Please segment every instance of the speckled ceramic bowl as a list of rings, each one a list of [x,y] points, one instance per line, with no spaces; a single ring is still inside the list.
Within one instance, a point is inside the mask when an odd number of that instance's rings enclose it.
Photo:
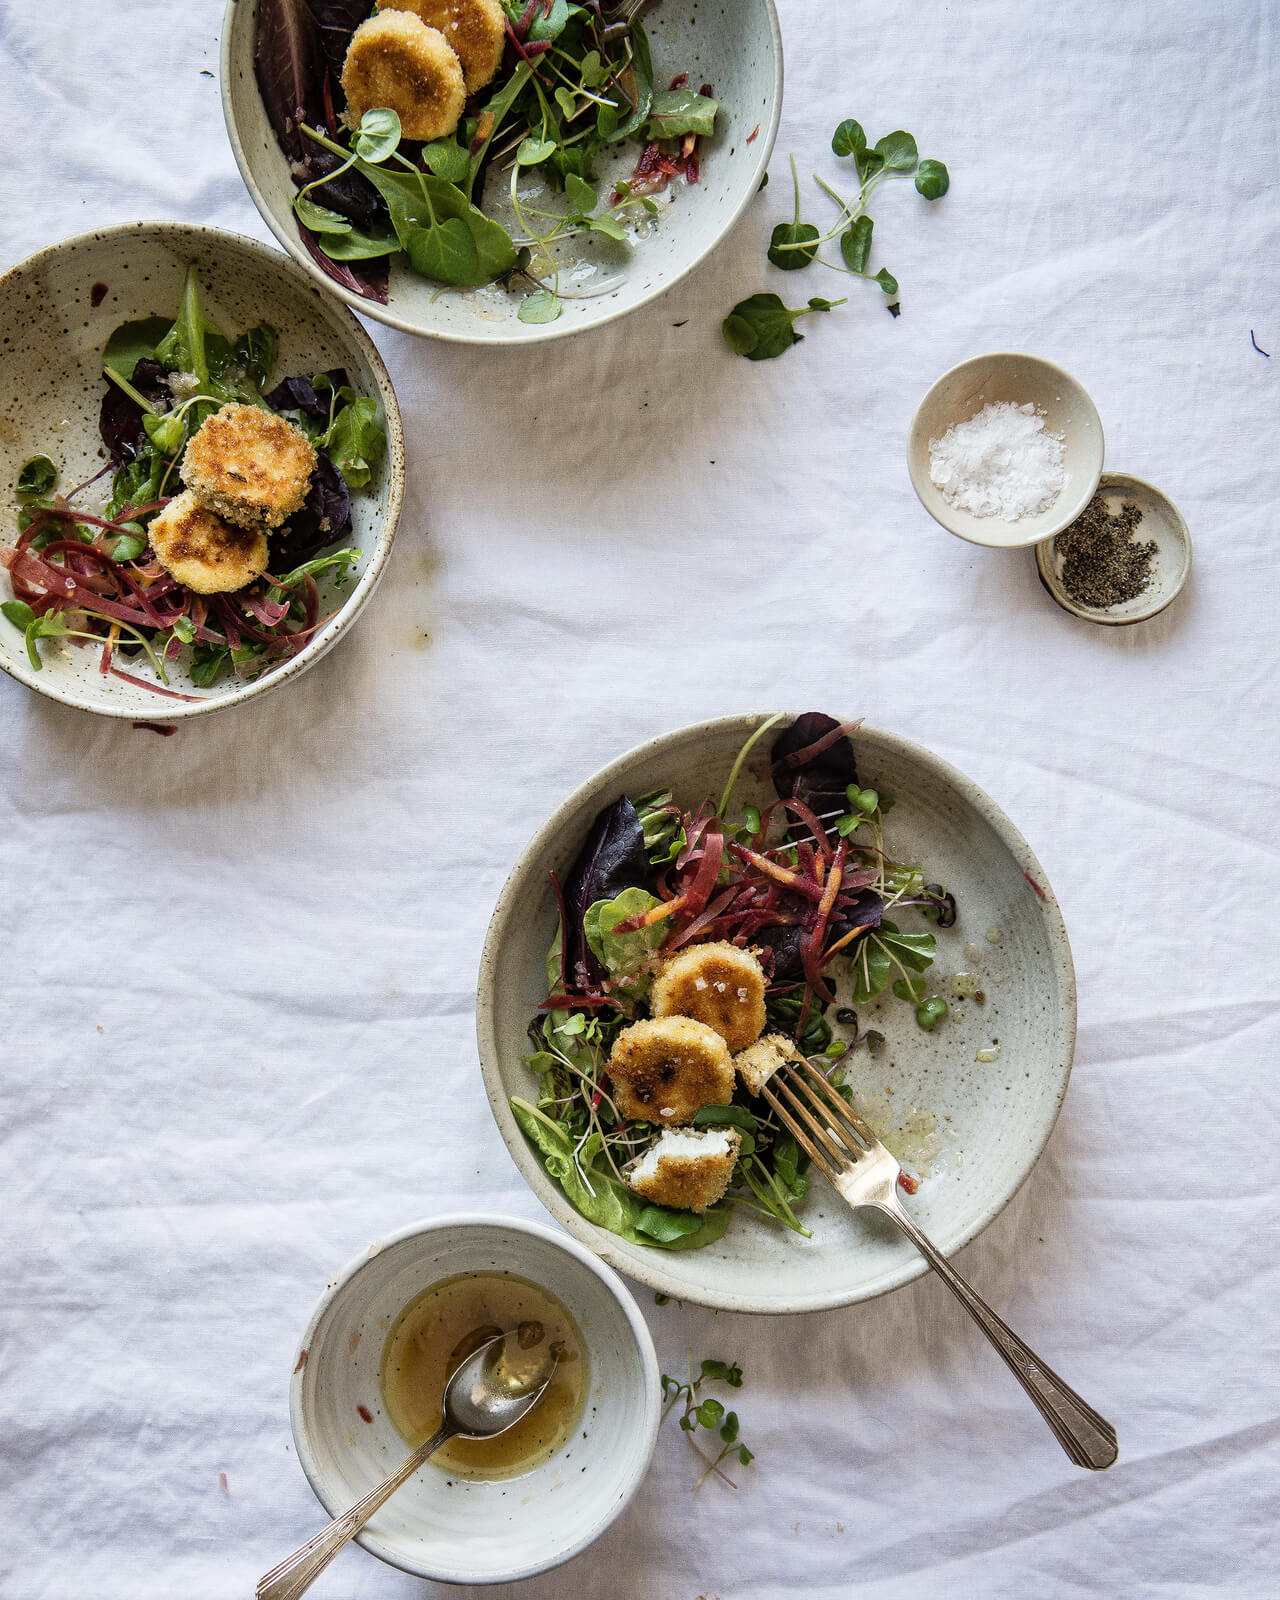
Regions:
[[[42,670],[31,668],[20,629],[0,617],[0,668],[20,682],[64,704],[118,718],[180,720],[243,703],[289,683],[322,656],[355,621],[383,573],[396,528],[403,494],[404,446],[399,410],[383,361],[356,318],[315,289],[300,269],[256,241],[217,229],[170,222],[140,222],[76,236],[40,251],[0,277],[0,495],[14,508],[13,489],[22,464],[35,454],[48,454],[60,468],[60,490],[92,477],[106,462],[97,424],[103,389],[101,350],[112,331],[126,319],[176,314],[187,266],[199,265],[202,303],[210,316],[232,332],[267,320],[280,334],[273,378],[345,366],[357,391],[377,399],[388,447],[368,488],[352,493],[353,543],[363,551],[355,580],[339,591],[322,584],[322,614],[335,613],[296,658],[252,683],[225,678],[210,689],[193,686],[182,671],[170,668],[171,687],[199,698],[190,702],[165,697],[98,672],[99,651],[67,641],[41,643]],[[76,502],[96,511],[106,502],[108,478]],[[9,544],[16,533],[15,508],[4,514],[2,537]],[[0,598],[10,598],[8,576],[0,571]]]
[[[998,352],[969,359],[944,373],[927,391],[912,422],[908,440],[908,469],[913,487],[929,514],[949,531],[973,543],[1000,548],[1024,547],[1054,536],[1078,516],[1096,490],[1105,457],[1102,422],[1092,400],[1078,380],[1051,362],[1020,352]],[[1044,511],[1009,522],[998,516],[980,517],[950,504],[931,480],[930,442],[955,425],[969,420],[990,403],[1033,404],[1044,416],[1046,429],[1063,437],[1064,484],[1053,503]]]
[[[860,780],[895,801],[886,823],[887,844],[898,858],[917,863],[957,895],[957,926],[938,934],[939,953],[929,981],[948,998],[952,1014],[930,1034],[918,1029],[912,1008],[888,996],[858,1011],[860,1026],[882,1030],[887,1044],[874,1059],[861,1047],[849,1060],[855,1102],[886,1142],[924,1181],[907,1206],[938,1247],[951,1254],[977,1235],[1019,1189],[1049,1138],[1067,1085],[1075,1037],[1075,981],[1067,937],[1055,897],[1026,842],[994,803],[970,780],[919,745],[864,725],[855,736]],[[516,1164],[548,1211],[611,1264],[647,1285],[678,1298],[728,1310],[783,1313],[825,1308],[870,1298],[908,1282],[926,1270],[923,1260],[890,1224],[873,1215],[851,1213],[816,1175],[801,1214],[814,1236],[807,1240],[747,1211],[738,1213],[719,1243],[685,1253],[636,1246],[586,1221],[571,1207],[519,1130],[508,1104],[511,1096],[536,1096],[536,1081],[521,1060],[529,1051],[526,1027],[545,995],[545,960],[558,920],[549,873],[566,874],[597,812],[620,795],[670,786],[685,806],[719,793],[736,754],[762,717],[740,715],[682,729],[625,754],[589,779],[559,807],[523,852],[501,893],[485,942],[479,979],[477,1021],[481,1066],[494,1117]],[[739,801],[766,804],[775,796],[767,778],[767,738],[753,752],[738,791]],[[984,1001],[955,999],[948,980],[960,973],[976,976]],[[842,1004],[848,997],[847,974],[838,985]],[[976,1059],[999,1044],[995,1062]]]
[[[299,236],[292,207],[295,188],[265,112],[254,73],[255,0],[228,0],[221,39],[221,86],[225,120],[236,160],[257,209],[282,245],[318,286],[365,314],[408,333],[477,344],[529,344],[560,338],[602,325],[650,301],[690,272],[730,232],[757,192],[773,147],[782,103],[782,48],[774,0],[666,0],[643,13],[653,55],[655,83],[663,87],[677,73],[688,72],[692,84],[711,83],[721,104],[716,136],[709,141],[699,184],[681,188],[669,214],[637,247],[615,246],[606,259],[613,288],[592,298],[566,299],[557,321],[539,325],[521,323],[515,315],[522,296],[491,289],[457,291],[423,279],[398,258],[392,266],[388,301],[384,306],[339,286],[316,265]]]
[[[581,1245],[539,1224],[499,1216],[459,1215],[416,1222],[377,1241],[330,1282],[303,1335],[290,1388],[291,1421],[299,1460],[326,1512],[335,1517],[366,1493],[410,1453],[384,1411],[378,1374],[386,1337],[401,1309],[432,1284],[471,1271],[498,1271],[535,1282],[566,1306],[580,1331],[591,1369],[583,1421],[565,1447],[541,1465],[514,1479],[472,1482],[427,1463],[371,1520],[357,1540],[368,1552],[419,1577],[458,1584],[512,1582],[558,1566],[596,1540],[628,1504],[644,1477],[656,1443],[661,1397],[658,1363],[646,1324],[626,1287]]]

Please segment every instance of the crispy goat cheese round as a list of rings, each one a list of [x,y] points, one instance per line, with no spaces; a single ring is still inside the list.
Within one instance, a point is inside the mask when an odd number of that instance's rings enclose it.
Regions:
[[[355,129],[366,111],[384,107],[397,112],[405,139],[428,141],[451,135],[457,127],[467,98],[462,67],[453,49],[438,30],[428,26],[410,10],[385,10],[362,22],[353,34],[344,63],[341,79],[347,102],[345,120]]]
[[[775,1072],[788,1062],[802,1062],[804,1058],[791,1038],[781,1034],[769,1034],[762,1036],[733,1058],[738,1079],[751,1094],[758,1095]]]
[[[722,1198],[730,1184],[741,1141],[741,1133],[735,1128],[677,1129],[664,1130],[644,1154],[622,1174],[633,1191],[657,1204],[702,1213]]]
[[[414,14],[426,25],[439,31],[457,56],[463,72],[466,94],[472,95],[492,80],[502,60],[506,41],[505,15],[499,0],[378,0],[379,11],[397,10]]]
[[[317,462],[316,450],[303,431],[271,410],[252,405],[236,403],[226,405],[209,417],[187,443],[181,467],[184,483],[204,505],[226,519],[250,530],[265,531],[278,527],[303,507]]]
[[[690,946],[664,962],[653,983],[650,1006],[655,1018],[677,1015],[693,1018],[715,1029],[725,1040],[731,1052],[739,1052],[757,1039],[765,1027],[764,976],[760,963],[752,953],[724,941]]]
[[[200,503],[189,489],[171,499],[150,524],[147,537],[158,560],[174,579],[197,593],[206,595],[235,591],[250,583],[266,569],[268,550],[266,535],[228,522]]]
[[[622,1030],[615,1041],[607,1068],[619,1112],[629,1118],[673,1126],[689,1122],[704,1105],[728,1103],[734,1088],[733,1062],[723,1038],[713,1029],[686,1017],[642,1019]]]

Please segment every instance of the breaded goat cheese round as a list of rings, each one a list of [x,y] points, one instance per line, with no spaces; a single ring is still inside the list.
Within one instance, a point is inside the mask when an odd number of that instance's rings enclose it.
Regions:
[[[461,117],[467,93],[459,59],[442,34],[411,11],[386,10],[364,21],[353,33],[340,78],[347,100],[346,121],[351,128],[357,127],[366,110],[385,107],[398,113],[404,138],[428,141],[453,134]]]
[[[197,593],[206,595],[235,591],[247,585],[266,569],[268,550],[266,534],[229,523],[200,503],[190,489],[172,498],[148,526],[148,539],[158,560],[174,579]]]
[[[741,1132],[734,1128],[678,1129],[664,1130],[647,1150],[622,1173],[631,1190],[657,1204],[702,1213],[722,1198],[730,1183],[741,1142]]]
[[[207,508],[249,530],[266,531],[281,525],[303,507],[317,462],[316,449],[303,431],[273,411],[253,405],[234,403],[223,406],[203,423],[188,443],[180,466],[184,483]]]
[[[654,979],[651,995],[651,1009],[654,1017],[681,1016],[693,1018],[716,1030],[735,1054],[756,1040],[765,1027],[764,976],[760,963],[752,953],[724,941],[690,946],[665,962]]]
[[[734,1056],[734,1066],[739,1080],[752,1095],[759,1095],[772,1075],[788,1062],[799,1063],[805,1059],[792,1040],[783,1034],[769,1034],[762,1036],[744,1050]]]
[[[492,80],[502,60],[506,39],[504,11],[498,0],[378,0],[379,11],[395,10],[413,13],[426,25],[439,31],[458,57],[464,76],[466,94],[472,95]]]
[[[732,1059],[722,1037],[715,1030],[686,1017],[643,1019],[622,1030],[614,1043],[607,1070],[614,1087],[614,1100],[620,1112],[628,1118],[670,1125],[687,1124],[704,1105],[728,1103],[734,1088]]]

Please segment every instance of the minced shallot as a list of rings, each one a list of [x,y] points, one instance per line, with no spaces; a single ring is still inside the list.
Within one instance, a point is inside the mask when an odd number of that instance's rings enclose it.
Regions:
[[[952,425],[941,438],[930,439],[930,478],[948,504],[979,518],[996,517],[1011,521],[1048,510],[1064,486],[1063,435],[1047,430],[1043,414],[1033,403],[991,402],[969,420]]]

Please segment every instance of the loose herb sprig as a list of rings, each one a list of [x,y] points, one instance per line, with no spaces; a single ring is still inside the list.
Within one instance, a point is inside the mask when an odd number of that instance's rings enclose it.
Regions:
[[[840,209],[835,223],[825,231],[802,217],[800,185],[794,155],[791,159],[794,201],[793,217],[773,228],[767,255],[771,264],[783,271],[800,271],[814,264],[877,283],[887,297],[898,294],[898,279],[886,268],[868,271],[874,225],[865,208],[875,190],[888,179],[914,175],[916,191],[927,201],[939,200],[949,189],[949,175],[943,163],[931,158],[920,159],[915,137],[898,129],[869,146],[863,127],[854,119],[844,119],[835,130],[831,143],[835,156],[853,159],[860,185],[856,196],[846,199],[815,173],[814,182]],[[796,320],[814,310],[830,310],[843,302],[811,298],[807,306],[789,310],[775,294],[756,294],[736,305],[721,325],[725,341],[734,352],[754,361],[779,356],[802,338],[794,329]],[[838,238],[839,263],[820,254],[823,246]]]
[[[683,1408],[678,1422],[691,1446],[706,1464],[705,1470],[691,1487],[695,1492],[713,1473],[736,1490],[737,1486],[721,1468],[725,1459],[734,1458],[744,1466],[754,1460],[754,1454],[739,1438],[739,1420],[736,1412],[727,1409],[719,1399],[701,1396],[702,1386],[709,1381],[722,1382],[734,1390],[743,1387],[743,1372],[740,1364],[705,1358],[700,1364],[698,1377],[694,1378],[691,1357],[688,1382],[682,1382],[663,1373],[661,1380],[665,1409],[663,1415],[664,1421],[683,1397]],[[699,1447],[692,1436],[700,1429],[710,1432],[720,1440],[719,1453],[713,1458]]]

